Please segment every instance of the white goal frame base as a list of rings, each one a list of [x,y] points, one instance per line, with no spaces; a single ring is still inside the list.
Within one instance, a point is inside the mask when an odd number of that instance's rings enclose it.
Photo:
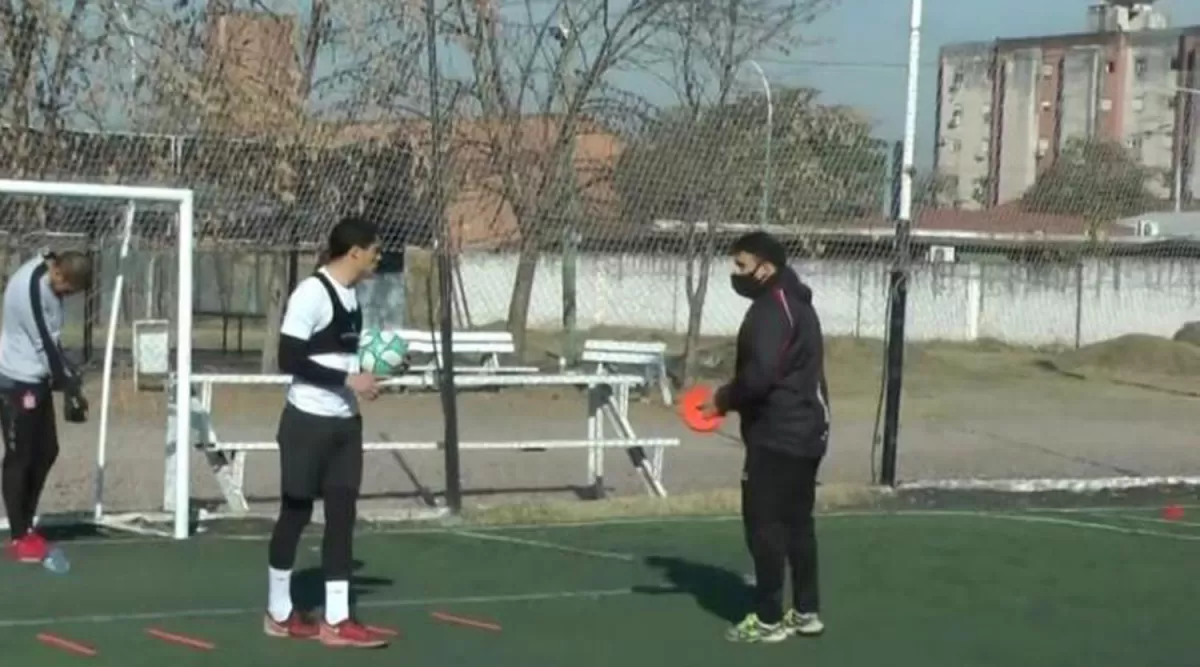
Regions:
[[[465,375],[456,377],[455,386],[481,388],[553,386],[586,388],[588,394],[585,438],[576,440],[567,439],[506,441],[465,441],[460,443],[460,450],[540,451],[554,449],[586,449],[586,483],[599,497],[603,497],[604,455],[608,448],[626,448],[648,492],[660,498],[668,496],[662,477],[666,448],[680,446],[679,438],[644,438],[638,436],[629,418],[630,389],[645,384],[645,378],[633,375],[530,374],[526,375]],[[287,375],[194,374],[190,379],[194,388],[189,402],[193,428],[191,446],[203,452],[227,506],[233,515],[244,516],[251,510],[244,491],[245,460],[248,453],[278,451],[276,442],[224,441],[218,435],[214,425],[213,404],[214,388],[219,385],[287,385],[292,379]],[[176,474],[178,454],[178,410],[171,410],[168,417],[164,485],[164,509],[172,511],[179,495]],[[380,441],[363,443],[365,451],[435,451],[444,448],[441,442]],[[423,375],[392,378],[381,383],[384,387],[434,389],[438,386],[433,378]],[[605,437],[605,421],[615,430],[615,437]],[[169,386],[177,386],[179,380],[172,375]],[[405,400],[402,394],[390,400]]]

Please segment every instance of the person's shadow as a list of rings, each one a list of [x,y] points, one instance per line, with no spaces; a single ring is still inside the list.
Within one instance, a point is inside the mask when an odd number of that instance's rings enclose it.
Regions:
[[[321,567],[313,567],[297,571],[292,578],[292,594],[297,608],[312,609],[324,606],[325,594],[325,577]],[[388,578],[352,575],[350,583],[350,597],[351,605],[359,597],[372,594],[376,588],[392,586],[394,581]],[[363,561],[355,560],[352,565],[353,572],[361,570],[364,566]]]
[[[714,615],[731,623],[741,620],[751,606],[751,590],[741,574],[722,567],[675,557],[650,556],[645,560],[646,564],[662,573],[670,587],[634,586],[634,592],[650,595],[675,594],[683,593],[692,596],[701,608]]]

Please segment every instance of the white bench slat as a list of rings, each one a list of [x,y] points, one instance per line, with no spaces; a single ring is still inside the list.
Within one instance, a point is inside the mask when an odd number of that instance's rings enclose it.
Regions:
[[[645,377],[629,374],[530,374],[526,375],[499,375],[488,377],[480,375],[459,376],[454,379],[456,385],[478,387],[543,386],[574,387],[586,387],[591,385],[626,386],[635,387],[645,384]],[[293,379],[287,374],[241,374],[219,373],[193,373],[190,381],[194,385],[210,384],[233,385],[286,385]],[[435,387],[432,381],[426,378],[406,376],[396,376],[380,382],[380,386]],[[172,383],[177,380],[171,376]]]
[[[463,342],[512,343],[513,339],[512,333],[505,331],[453,331],[452,338],[453,343]],[[400,330],[395,332],[406,340],[410,342],[419,340],[429,342],[442,340],[441,332],[432,332],[420,330]]]
[[[452,345],[454,352],[458,354],[515,354],[515,347],[511,342],[505,343],[479,342],[468,342],[453,340]],[[442,348],[442,344],[432,344],[429,340],[422,341],[410,340],[407,345],[410,352],[422,354],[438,353]]]
[[[455,365],[455,374],[535,374],[540,372],[539,367],[525,366],[520,367],[512,366],[471,366]],[[433,362],[409,367],[409,373],[431,373],[438,370],[438,365]]]
[[[467,355],[510,355],[516,352],[512,334],[506,331],[453,331],[451,342],[456,353]],[[442,345],[442,337],[440,332],[433,332],[411,329],[405,329],[395,332],[405,339],[411,352],[417,354],[440,354]]]
[[[664,403],[668,405],[673,404],[673,399],[666,368],[666,356],[667,346],[665,342],[657,341],[622,341],[602,339],[591,339],[585,341],[580,358],[584,363],[593,363],[602,368],[608,365],[640,366],[651,370],[656,377]]]
[[[626,439],[610,438],[608,439],[586,440],[557,439],[552,440],[510,441],[480,442],[464,441],[459,444],[461,450],[491,450],[574,449],[595,447],[610,448],[632,448],[677,447],[681,444],[679,438],[638,438]],[[218,442],[200,443],[201,448],[210,451],[252,452],[278,451],[278,443],[265,442]],[[366,451],[440,450],[443,445],[438,442],[366,442],[362,447]]]
[[[665,355],[668,345],[664,342],[636,342],[592,339],[585,341],[584,352],[624,352]]]
[[[662,355],[643,353],[619,352],[601,352],[585,350],[581,357],[584,362],[594,363],[640,365],[657,366],[663,359]]]

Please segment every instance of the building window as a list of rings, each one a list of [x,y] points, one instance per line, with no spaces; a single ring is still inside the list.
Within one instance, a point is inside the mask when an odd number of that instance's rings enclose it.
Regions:
[[[960,89],[964,83],[965,79],[964,71],[957,70],[952,74],[951,91],[952,93]]]
[[[962,141],[956,138],[952,143],[952,150],[955,154],[961,152],[962,148]]]
[[[1144,57],[1136,57],[1134,64],[1135,75],[1138,80],[1144,80],[1148,71],[1148,60]]]

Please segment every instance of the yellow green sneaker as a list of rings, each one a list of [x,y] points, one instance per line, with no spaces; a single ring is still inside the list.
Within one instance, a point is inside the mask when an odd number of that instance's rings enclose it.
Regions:
[[[782,623],[770,625],[762,623],[756,614],[751,613],[740,622],[729,629],[726,633],[726,639],[731,642],[746,643],[776,643],[786,640],[790,635]]]
[[[824,632],[824,625],[817,613],[798,613],[793,609],[787,611],[781,624],[789,636],[796,635],[807,637],[813,637],[818,636]]]

